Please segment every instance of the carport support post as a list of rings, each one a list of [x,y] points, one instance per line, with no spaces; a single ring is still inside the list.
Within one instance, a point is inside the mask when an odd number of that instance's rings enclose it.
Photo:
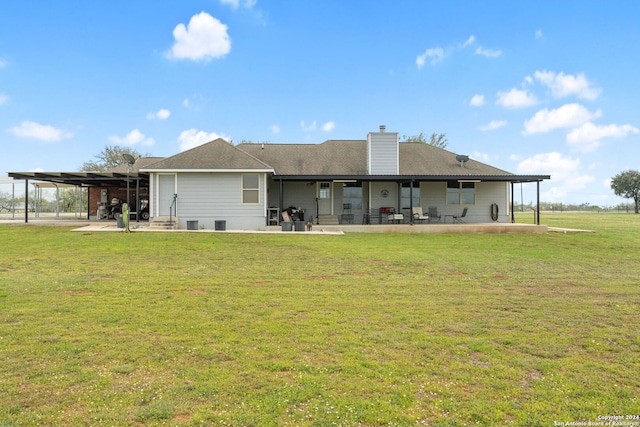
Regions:
[[[27,178],[25,181],[25,223],[28,223],[28,202],[29,198],[28,194],[29,186],[28,184],[29,182]]]

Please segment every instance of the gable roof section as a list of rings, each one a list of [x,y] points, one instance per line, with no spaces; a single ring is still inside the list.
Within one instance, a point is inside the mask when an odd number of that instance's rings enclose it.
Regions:
[[[273,168],[267,164],[247,153],[239,149],[223,139],[220,138],[151,164],[142,169],[147,172],[157,172],[178,171],[199,172],[214,171],[218,172],[225,171],[250,171],[273,172]]]

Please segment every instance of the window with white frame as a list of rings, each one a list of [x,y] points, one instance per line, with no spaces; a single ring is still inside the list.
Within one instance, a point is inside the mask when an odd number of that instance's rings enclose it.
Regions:
[[[243,174],[242,177],[242,204],[259,204],[260,198],[260,191],[259,186],[260,182],[259,175],[255,174]]]
[[[475,182],[447,181],[447,204],[454,205],[475,205]]]

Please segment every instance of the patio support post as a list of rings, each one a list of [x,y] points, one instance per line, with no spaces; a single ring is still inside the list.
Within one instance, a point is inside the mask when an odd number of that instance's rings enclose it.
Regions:
[[[409,216],[410,214],[409,221],[410,225],[413,225],[413,189],[414,179],[415,178],[411,177],[410,182],[410,197]]]
[[[280,179],[279,184],[279,205],[278,224],[280,224],[281,220],[280,220],[283,210],[283,183],[282,179]]]
[[[512,181],[510,182],[511,186],[511,223],[515,223],[515,216],[514,212],[515,206],[514,201],[515,203],[514,194],[514,182]]]
[[[540,182],[539,180],[535,183],[537,183],[537,206],[536,219],[537,225],[540,225]]]

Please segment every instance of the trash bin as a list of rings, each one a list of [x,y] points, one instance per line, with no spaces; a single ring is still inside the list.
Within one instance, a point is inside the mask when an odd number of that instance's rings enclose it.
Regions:
[[[118,216],[116,219],[117,223],[117,227],[120,228],[124,228],[124,220],[122,216]]]
[[[187,230],[198,230],[199,225],[197,220],[186,221],[187,226]]]
[[[298,232],[304,232],[305,230],[306,225],[304,221],[297,221],[293,224],[295,224],[295,231]]]
[[[282,222],[282,231],[292,231],[293,225],[293,223],[289,221],[285,222]]]
[[[216,231],[225,231],[226,229],[226,220],[216,220],[214,224],[214,227]]]

